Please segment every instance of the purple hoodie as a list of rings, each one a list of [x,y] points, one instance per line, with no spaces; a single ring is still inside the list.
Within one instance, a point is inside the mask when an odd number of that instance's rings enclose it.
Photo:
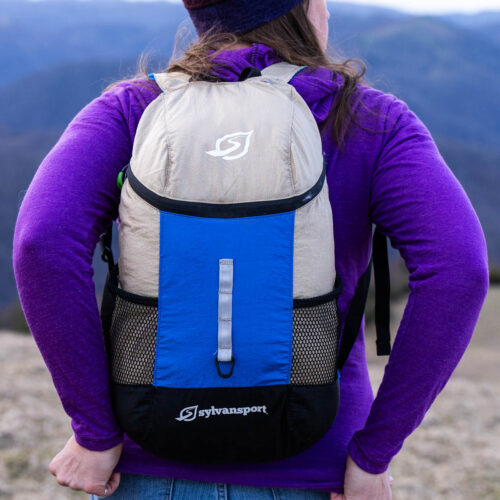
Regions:
[[[446,165],[426,127],[404,102],[389,94],[361,85],[353,105],[359,124],[352,127],[343,150],[338,149],[329,130],[322,133],[334,226],[336,269],[345,284],[338,304],[343,320],[358,281],[370,258],[372,224],[377,224],[403,258],[410,273],[409,284],[410,293],[378,394],[374,400],[367,369],[363,323],[340,380],[340,405],[337,417],[329,432],[308,450],[294,457],[272,463],[198,466],[168,461],[148,454],[119,431],[110,403],[107,361],[92,277],[92,257],[100,234],[117,215],[119,192],[116,186],[117,173],[130,159],[135,132],[143,111],[160,93],[154,82],[127,81],[119,84],[87,105],[73,120],[38,169],[21,206],[14,239],[14,266],[20,297],[31,331],[45,360],[79,443],[90,450],[105,450],[125,440],[117,471],[204,481],[274,487],[303,488],[342,492],[347,453],[360,467],[371,473],[383,473],[447,382],[471,339],[488,287],[487,245],[478,219],[463,188]],[[319,125],[324,122],[340,89],[342,79],[326,70],[299,73],[291,82],[310,107]],[[261,69],[280,60],[270,48],[256,44],[250,48],[225,53],[226,68],[219,75],[234,82],[245,67],[252,65]]]

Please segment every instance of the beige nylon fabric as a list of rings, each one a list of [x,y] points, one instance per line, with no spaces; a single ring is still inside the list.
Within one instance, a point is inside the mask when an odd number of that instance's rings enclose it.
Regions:
[[[187,74],[178,72],[172,72],[170,73],[160,73],[154,74],[155,81],[162,91],[166,94],[179,88],[183,86],[187,86],[189,83],[189,77]]]
[[[335,278],[335,265],[333,227],[332,222],[332,212],[328,194],[328,187],[326,181],[320,194],[309,203],[296,210],[295,219],[293,292],[293,298],[309,298],[323,295],[333,290]]]
[[[138,180],[158,195],[177,200],[224,204],[284,199],[307,192],[319,180],[323,167],[322,143],[316,122],[306,103],[293,87],[281,79],[279,73],[289,77],[294,67],[290,65],[272,68],[272,74],[249,79],[244,82],[191,82],[182,74],[155,74],[155,79],[164,92],[144,112],[136,132],[131,167]],[[296,211],[294,253],[294,298],[306,298],[325,294],[332,290],[335,276],[332,216],[326,181],[320,195]],[[159,211],[140,199],[125,181],[120,208],[120,275],[123,288],[137,294],[158,296],[159,243]]]
[[[174,75],[169,86],[167,76],[157,78],[167,90],[159,99],[158,107],[164,107],[162,112],[149,113],[142,118],[136,137],[136,146],[131,164],[135,176],[148,188],[160,195],[179,200],[213,203],[231,203],[275,200],[291,197],[306,191],[313,186],[321,174],[322,162],[321,141],[315,121],[306,104],[291,86],[277,79],[253,78],[243,82],[193,82],[188,84]],[[163,165],[164,172],[158,177],[156,158],[160,150],[168,157],[168,164]],[[154,137],[145,137],[152,130],[157,130]],[[305,130],[309,131],[307,137],[303,136]]]
[[[119,234],[119,245],[120,257],[119,261],[120,277],[120,284],[123,289],[129,292],[148,297],[158,297],[159,261],[160,217],[160,212],[142,199],[135,193],[127,180],[122,189],[119,213],[120,217]]]
[[[135,174],[140,173],[146,182],[160,186],[165,186],[168,169],[167,169],[169,158],[168,139],[166,127],[164,126],[166,122],[165,111],[165,94],[162,94],[147,107],[142,116],[137,129],[133,147],[132,157],[130,163],[130,167]]]
[[[279,80],[287,83],[304,67],[295,65],[285,62],[281,62],[273,65],[269,66],[262,70],[262,75],[267,78],[275,78]]]

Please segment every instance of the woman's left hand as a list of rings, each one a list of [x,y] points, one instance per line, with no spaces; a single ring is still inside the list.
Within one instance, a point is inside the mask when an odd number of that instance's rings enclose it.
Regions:
[[[391,489],[392,483],[392,479],[387,471],[381,474],[371,474],[361,469],[348,455],[344,484],[344,494],[331,493],[330,500],[392,500],[392,493]]]
[[[120,473],[113,472],[119,460],[123,447],[122,443],[110,449],[103,451],[91,451],[79,445],[73,435],[68,441],[62,451],[57,454],[50,463],[49,470],[56,477],[59,484],[63,486],[67,486],[74,490],[82,490],[88,493],[103,497],[114,493],[120,484]]]

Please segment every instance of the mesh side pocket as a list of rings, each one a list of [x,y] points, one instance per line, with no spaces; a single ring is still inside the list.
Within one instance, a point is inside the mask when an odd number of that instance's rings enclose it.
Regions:
[[[153,381],[158,313],[158,307],[154,303],[154,299],[146,299],[136,302],[123,296],[130,295],[121,291],[117,296],[108,337],[108,345],[110,350],[112,379],[115,383],[134,385],[152,385]]]
[[[337,379],[337,353],[340,329],[340,322],[336,298],[328,295],[323,300],[297,301],[308,305],[294,305],[293,316],[293,352],[291,372],[291,384],[302,385],[315,385],[331,383]]]

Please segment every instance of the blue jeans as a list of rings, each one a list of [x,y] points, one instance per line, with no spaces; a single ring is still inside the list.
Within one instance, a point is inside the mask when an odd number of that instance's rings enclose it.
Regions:
[[[106,497],[115,500],[329,500],[329,493],[320,491],[282,488],[257,487],[219,483],[202,482],[128,474],[122,474],[119,487],[114,494]],[[91,495],[90,500],[96,500],[100,497]]]

